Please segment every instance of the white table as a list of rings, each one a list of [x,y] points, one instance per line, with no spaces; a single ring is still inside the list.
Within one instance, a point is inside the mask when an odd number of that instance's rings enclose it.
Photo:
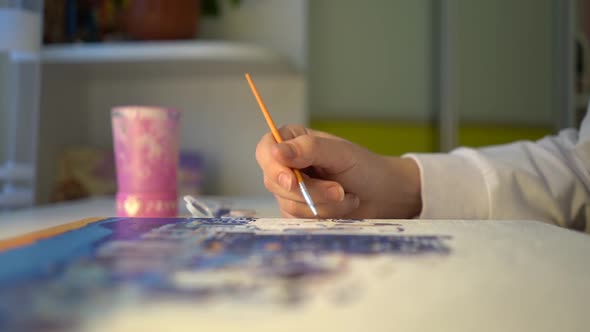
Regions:
[[[395,266],[382,277],[367,272],[365,277],[373,281],[365,284],[364,300],[336,309],[318,296],[303,308],[291,309],[270,308],[266,310],[254,307],[234,312],[230,320],[225,309],[210,307],[190,308],[182,307],[158,308],[152,312],[149,308],[141,308],[136,312],[125,312],[110,318],[107,330],[114,331],[140,330],[145,331],[168,329],[177,331],[208,330],[233,330],[244,327],[258,331],[310,331],[314,330],[367,331],[590,331],[590,236],[543,223],[531,221],[424,221],[407,220],[398,222],[406,229],[404,234],[440,234],[450,236],[449,245],[453,252],[446,258],[415,260],[403,257],[395,259]],[[113,198],[99,198],[89,200],[0,215],[0,239],[25,232],[91,216],[106,216],[115,214]],[[271,197],[258,198],[230,198],[236,208],[255,208],[261,217],[278,217],[278,210]],[[354,270],[362,274],[365,269]],[[105,327],[102,321],[99,330]],[[178,321],[188,322],[185,326]]]
[[[69,202],[48,205],[30,209],[26,209],[8,213],[0,213],[0,240],[26,233],[66,223],[91,217],[109,217],[116,216],[115,207],[115,201],[113,197],[96,197],[92,198]],[[228,202],[232,208],[239,209],[254,209],[258,217],[279,217],[280,213],[276,204],[272,196],[252,197],[228,197],[206,196],[203,200],[222,200]],[[184,203],[180,198],[178,209],[179,216],[190,216],[190,214],[184,205]]]

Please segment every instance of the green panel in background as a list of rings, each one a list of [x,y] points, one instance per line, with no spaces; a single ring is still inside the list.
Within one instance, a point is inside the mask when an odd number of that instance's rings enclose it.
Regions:
[[[405,122],[364,120],[311,120],[311,128],[324,131],[342,137],[367,148],[375,152],[388,155],[399,155],[408,152],[433,152],[436,148],[435,133],[434,129],[425,124]]]
[[[537,140],[545,136],[553,134],[553,132],[550,128],[540,127],[534,127],[510,125],[494,125],[472,124],[462,124],[460,128],[459,137],[459,144],[463,146],[478,147],[492,145],[503,144],[521,140]]]
[[[311,121],[311,128],[331,133],[349,140],[380,154],[391,155],[400,155],[407,152],[432,152],[437,151],[436,128],[428,124],[396,121],[352,120],[320,120],[316,119]],[[519,140],[535,140],[552,133],[550,129],[541,127],[531,127],[508,125],[493,125],[463,124],[460,129],[460,145],[475,147],[507,143]]]

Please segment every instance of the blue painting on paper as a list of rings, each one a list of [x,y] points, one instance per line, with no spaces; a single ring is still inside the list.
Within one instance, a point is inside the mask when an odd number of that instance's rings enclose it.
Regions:
[[[84,320],[97,312],[112,310],[123,305],[137,305],[169,299],[191,303],[201,303],[209,301],[244,301],[273,302],[278,305],[291,306],[305,306],[305,286],[320,279],[334,278],[350,269],[349,261],[354,258],[379,257],[389,260],[399,258],[447,257],[451,252],[451,236],[436,234],[418,234],[409,231],[410,224],[403,224],[392,221],[362,220],[305,220],[238,218],[153,218],[107,218],[67,232],[24,246],[0,252],[0,331],[64,331],[77,330]],[[265,292],[272,287],[279,287],[277,292]]]

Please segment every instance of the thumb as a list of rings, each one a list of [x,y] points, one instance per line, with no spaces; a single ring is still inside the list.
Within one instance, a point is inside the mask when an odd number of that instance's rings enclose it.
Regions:
[[[327,137],[310,134],[305,134],[278,144],[274,146],[271,152],[273,156],[286,166],[299,169],[310,167],[315,167],[320,168],[329,173],[334,174],[340,173],[349,169],[355,166],[357,162],[358,152],[355,145],[348,141],[334,137]]]

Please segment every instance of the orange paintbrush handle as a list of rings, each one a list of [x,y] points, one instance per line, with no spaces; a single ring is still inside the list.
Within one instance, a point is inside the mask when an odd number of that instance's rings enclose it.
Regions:
[[[246,72],[245,77],[258,103],[268,125],[277,143],[284,142],[276,126],[261,97],[256,87],[249,74]],[[318,213],[314,203],[304,183],[302,175],[300,171],[296,169],[292,169],[297,179],[302,194],[306,202],[310,208],[314,216],[318,216]]]
[[[248,83],[259,105],[261,110],[275,140],[279,143],[284,142],[277,128],[260,95],[258,91],[249,74],[246,72],[245,76]],[[303,182],[303,178],[299,170],[293,169],[298,182]]]
[[[248,83],[259,105],[265,119],[271,131],[273,136],[278,143],[284,142],[283,140],[272,118],[260,96],[258,91],[249,74],[246,72],[245,76]]]

